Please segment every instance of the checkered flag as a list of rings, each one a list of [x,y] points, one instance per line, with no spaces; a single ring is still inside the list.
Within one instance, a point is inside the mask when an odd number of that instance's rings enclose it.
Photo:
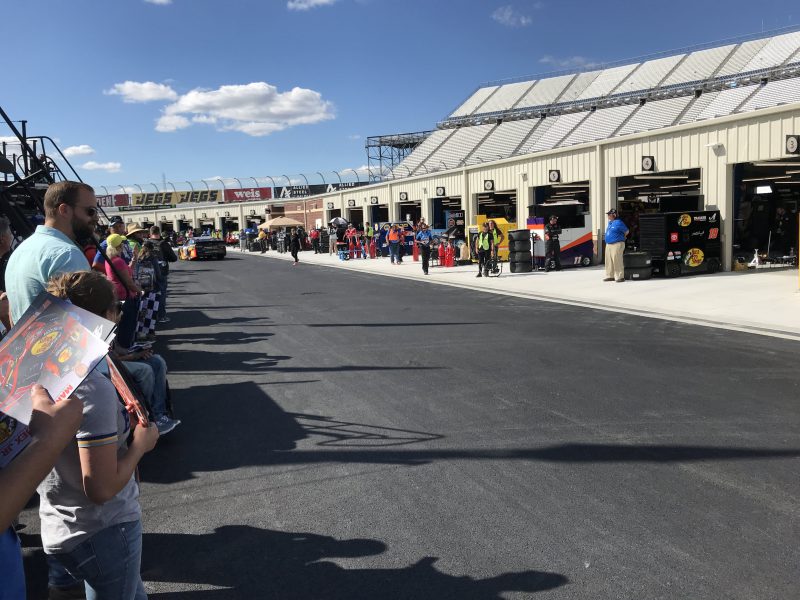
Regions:
[[[157,314],[160,301],[159,300],[160,293],[156,292],[150,292],[142,298],[140,305],[140,309],[138,318],[137,333],[143,335],[150,335],[156,330]]]

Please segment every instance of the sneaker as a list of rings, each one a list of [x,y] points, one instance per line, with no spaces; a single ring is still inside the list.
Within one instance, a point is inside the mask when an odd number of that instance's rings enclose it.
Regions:
[[[607,277],[602,280],[605,282],[615,281],[614,280],[614,278],[612,277]]]
[[[617,279],[616,282],[621,283],[619,282],[623,282],[626,280],[624,279]]]
[[[168,323],[170,322],[170,318],[167,316],[165,316],[157,320],[158,323]]]
[[[178,420],[174,420],[165,415],[163,415],[156,420],[155,423],[160,435],[164,435],[170,432],[176,428],[181,422]]]
[[[481,278],[482,276],[483,275],[479,272],[476,276],[477,278]]]

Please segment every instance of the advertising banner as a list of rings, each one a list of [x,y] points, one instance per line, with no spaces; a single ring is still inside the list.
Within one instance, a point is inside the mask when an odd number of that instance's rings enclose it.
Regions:
[[[368,185],[368,182],[345,182],[340,184],[338,183],[303,185],[275,187],[275,198],[301,198],[329,193],[350,189],[366,185]]]
[[[109,195],[97,195],[96,197],[98,205],[103,208],[109,208],[114,206],[114,201],[113,196]]]
[[[132,194],[131,199],[131,209],[164,208],[173,207],[185,203],[220,203],[222,195],[220,190],[204,190],[200,191],[189,191],[167,192],[136,194]]]
[[[268,188],[255,188],[233,189],[226,189],[224,192],[224,203],[235,202],[244,202],[271,199],[272,197],[272,189],[267,187]]]
[[[113,196],[114,202],[114,206],[119,207],[126,206],[130,206],[130,198],[128,194],[117,194]]]

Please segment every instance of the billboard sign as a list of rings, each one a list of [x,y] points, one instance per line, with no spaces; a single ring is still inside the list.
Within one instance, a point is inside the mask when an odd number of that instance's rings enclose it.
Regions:
[[[224,202],[245,202],[272,199],[272,189],[268,187],[266,188],[255,188],[233,189],[228,189],[224,190]]]
[[[302,198],[356,188],[361,186],[368,185],[368,182],[346,182],[342,183],[316,184],[278,187],[275,188],[275,198]]]

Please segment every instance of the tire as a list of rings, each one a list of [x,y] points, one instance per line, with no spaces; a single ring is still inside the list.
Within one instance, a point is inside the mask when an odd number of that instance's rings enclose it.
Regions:
[[[681,275],[681,266],[679,262],[675,261],[668,261],[665,266],[664,272],[665,276],[670,278],[677,277]]]
[[[592,262],[592,261],[591,257],[585,256],[584,255],[581,259],[581,266],[586,267],[591,266]]]
[[[551,271],[556,269],[556,263],[554,259],[552,258],[546,258],[544,264],[544,270],[547,272]]]
[[[650,267],[652,263],[652,259],[650,254],[646,252],[631,252],[623,255],[623,262],[625,269],[629,268],[634,269]]]
[[[530,240],[526,240],[522,241],[518,240],[514,241],[513,240],[509,242],[509,252],[526,252],[530,253],[531,247]]]
[[[511,273],[528,273],[533,271],[533,267],[532,263],[512,262],[509,265],[509,269]]]
[[[509,241],[529,241],[531,238],[531,232],[527,230],[516,230],[508,232],[508,237],[507,235]]]
[[[625,279],[634,281],[641,280],[647,280],[651,279],[652,275],[652,267],[647,266],[645,267],[625,268]]]
[[[719,272],[721,265],[719,259],[715,258],[712,258],[707,261],[707,271],[710,275]]]
[[[516,252],[510,252],[508,258],[508,262],[531,262],[532,256],[529,251],[518,251]]]

